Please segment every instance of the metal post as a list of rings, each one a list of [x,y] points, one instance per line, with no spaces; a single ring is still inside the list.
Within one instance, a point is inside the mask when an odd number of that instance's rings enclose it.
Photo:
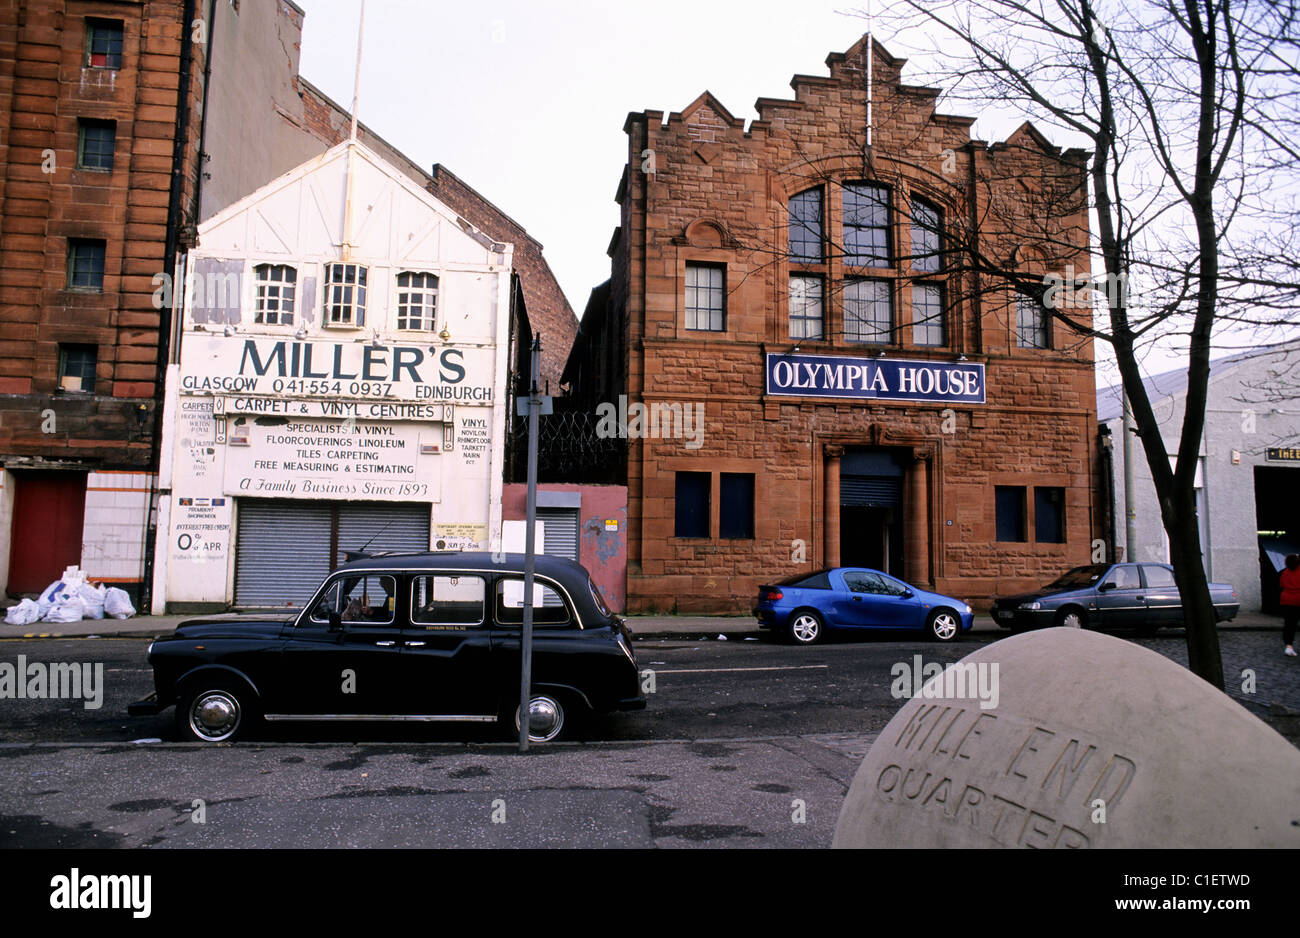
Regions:
[[[1136,508],[1134,504],[1134,476],[1132,439],[1133,418],[1128,396],[1121,388],[1123,408],[1122,449],[1124,466],[1123,471],[1124,504],[1125,510],[1125,533],[1126,541],[1123,562],[1136,562],[1135,551],[1137,537],[1136,526]]]
[[[530,391],[528,401],[528,445],[525,562],[523,618],[521,638],[521,663],[519,753],[527,752],[530,726],[529,711],[531,688],[533,610],[533,586],[535,562],[535,534],[537,483],[539,414],[542,403],[540,388],[540,334],[533,339],[532,350]]]

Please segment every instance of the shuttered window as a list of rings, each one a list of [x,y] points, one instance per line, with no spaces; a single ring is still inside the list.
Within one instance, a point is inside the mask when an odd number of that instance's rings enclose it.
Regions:
[[[544,522],[544,553],[550,556],[560,556],[579,561],[579,525],[578,510],[570,508],[537,508],[537,519]]]

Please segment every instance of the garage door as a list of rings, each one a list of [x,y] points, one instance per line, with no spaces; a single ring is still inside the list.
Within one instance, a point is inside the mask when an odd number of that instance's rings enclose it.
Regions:
[[[274,607],[305,604],[325,576],[343,562],[347,551],[427,551],[429,543],[429,505],[331,503],[254,500],[238,501],[238,528],[236,540],[235,606],[246,607]]]

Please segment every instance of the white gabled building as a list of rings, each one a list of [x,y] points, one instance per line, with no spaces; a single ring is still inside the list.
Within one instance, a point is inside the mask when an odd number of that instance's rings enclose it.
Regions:
[[[502,468],[511,349],[512,245],[493,242],[363,144],[342,142],[200,224],[198,245],[183,259],[184,292],[167,380],[152,611],[300,604],[349,550],[486,549],[500,542]]]

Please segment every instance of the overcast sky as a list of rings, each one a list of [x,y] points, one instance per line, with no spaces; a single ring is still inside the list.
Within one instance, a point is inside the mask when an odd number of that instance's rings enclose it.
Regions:
[[[752,104],[759,97],[792,98],[789,82],[793,73],[824,75],[826,54],[847,50],[866,30],[862,0],[660,0],[650,3],[623,0],[497,0],[493,3],[454,3],[443,0],[367,0],[359,118],[423,168],[441,162],[521,224],[545,246],[545,254],[575,312],[581,315],[590,290],[610,275],[606,248],[619,216],[613,198],[626,157],[625,119],[630,111],[680,111],[706,88],[743,121],[757,118]],[[360,0],[297,0],[306,11],[300,68],[302,74],[347,108],[352,100]],[[977,118],[972,135],[988,141],[1004,139],[1026,116],[1018,110],[972,110],[961,100],[940,109]],[[928,37],[876,35],[895,55],[913,58],[903,73],[906,81],[929,64],[912,51],[928,44]],[[1184,364],[1180,349],[1149,350],[1143,363],[1150,374]],[[1118,380],[1107,345],[1097,346],[1100,385]],[[1040,123],[1039,127],[1059,146],[1088,146],[1088,142]]]
[[[756,119],[753,103],[761,96],[790,98],[793,73],[824,75],[827,53],[847,50],[866,30],[866,20],[852,12],[856,3],[827,0],[656,0],[655,4],[616,0],[561,0],[554,2],[449,3],[442,0],[367,0],[359,118],[426,170],[438,161],[471,184],[544,244],[545,254],[576,313],[581,314],[591,289],[610,275],[606,248],[619,216],[613,198],[626,157],[625,118],[630,111],[680,111],[707,88],[741,120]],[[297,0],[306,12],[300,72],[347,108],[352,99],[359,0]],[[986,119],[975,127],[978,136],[1004,135],[1015,127],[1006,120]]]

